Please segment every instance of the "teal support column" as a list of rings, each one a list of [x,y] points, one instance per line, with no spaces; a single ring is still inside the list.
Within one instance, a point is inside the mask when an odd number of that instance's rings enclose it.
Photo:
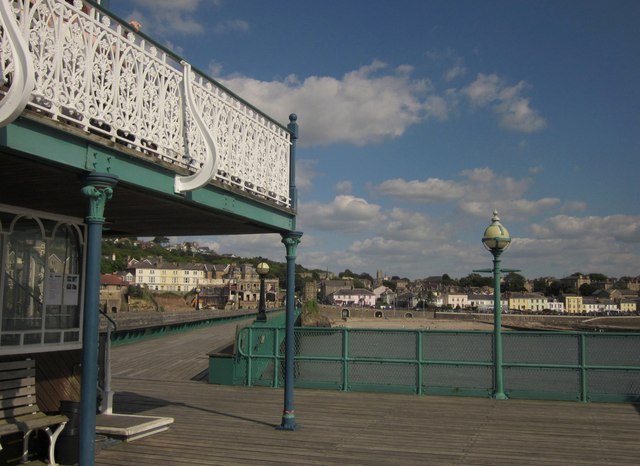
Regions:
[[[83,329],[82,376],[80,408],[80,427],[79,464],[83,466],[90,466],[94,464],[97,402],[98,354],[99,318],[99,297],[102,230],[105,219],[103,215],[106,203],[112,196],[113,192],[112,188],[117,182],[117,177],[109,174],[94,173],[87,175],[82,192],[89,200],[89,214],[86,218],[87,228],[87,256],[86,260]]]
[[[503,359],[501,324],[501,290],[500,286],[501,279],[500,256],[503,250],[501,249],[495,249],[491,251],[494,257],[493,264],[494,290],[494,381],[494,389],[493,398],[503,400],[507,399],[504,390]]]
[[[294,413],[294,368],[295,346],[294,324],[295,318],[295,268],[296,250],[302,236],[302,232],[289,232],[282,235],[282,242],[286,248],[287,270],[286,318],[285,333],[285,353],[284,388],[284,403],[282,423],[276,428],[282,430],[297,430],[297,426]]]
[[[290,132],[291,136],[290,159],[290,192],[291,206],[293,209],[297,209],[297,192],[295,176],[296,152],[296,148],[298,136],[298,132],[297,115],[293,113],[289,117],[290,123],[286,126]]]

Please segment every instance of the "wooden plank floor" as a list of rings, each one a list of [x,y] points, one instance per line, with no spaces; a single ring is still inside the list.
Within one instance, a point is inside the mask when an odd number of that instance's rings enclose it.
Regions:
[[[474,398],[358,393],[298,389],[295,393],[296,419],[301,428],[293,433],[274,429],[280,423],[283,400],[283,390],[209,385],[201,380],[207,366],[206,353],[235,335],[235,323],[140,343],[114,348],[113,382],[116,392],[114,412],[174,417],[175,422],[169,431],[102,450],[96,457],[96,465],[168,465],[172,466],[284,464],[305,465],[392,465],[403,464],[442,465],[637,465],[640,461],[640,405],[612,404],[510,400],[504,401]]]

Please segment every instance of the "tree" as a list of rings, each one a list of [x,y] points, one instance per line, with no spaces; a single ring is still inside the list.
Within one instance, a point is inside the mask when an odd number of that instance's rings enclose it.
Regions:
[[[354,288],[359,289],[365,288],[364,282],[363,282],[359,279],[355,279],[354,278],[353,283]]]
[[[449,275],[445,273],[445,274],[442,275],[442,284],[446,286],[452,285],[454,282]]]
[[[550,283],[545,289],[544,294],[547,296],[559,296],[565,293],[570,289],[570,285],[566,284],[556,280]]]
[[[358,276],[349,269],[345,269],[345,271],[343,272],[341,272],[337,275],[341,278],[355,278]]]
[[[459,285],[465,287],[475,287],[492,286],[493,282],[492,277],[484,277],[477,273],[471,273],[466,277],[459,279]]]
[[[517,292],[525,291],[525,285],[526,281],[525,277],[519,274],[514,272],[510,272],[505,276],[504,285],[504,291]]]
[[[142,298],[144,295],[144,290],[139,286],[141,285],[129,285],[128,288],[128,294],[130,297],[137,298]]]
[[[157,236],[151,241],[154,243],[160,246],[165,247],[170,243],[170,239],[166,237],[162,236]]]
[[[597,289],[595,286],[587,283],[580,285],[579,292],[581,296],[591,296]]]
[[[382,284],[386,287],[390,289],[395,292],[397,287],[397,283],[393,281],[384,280]]]
[[[547,279],[543,278],[537,278],[533,280],[533,291],[537,293],[544,293],[548,285]]]
[[[429,306],[433,305],[436,301],[436,297],[432,290],[427,292],[426,301],[427,305]]]

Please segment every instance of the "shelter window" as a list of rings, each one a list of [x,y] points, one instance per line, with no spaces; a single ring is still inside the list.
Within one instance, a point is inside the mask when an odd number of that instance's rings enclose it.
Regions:
[[[80,223],[73,223],[29,215],[23,212],[10,212],[8,207],[0,206],[0,256],[3,272],[0,276],[0,354],[15,354],[27,352],[53,351],[80,347],[82,280],[82,227]]]

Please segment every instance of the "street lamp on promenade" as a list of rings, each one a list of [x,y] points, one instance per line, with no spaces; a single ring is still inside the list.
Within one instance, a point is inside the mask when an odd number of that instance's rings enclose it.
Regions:
[[[201,289],[198,285],[195,290],[196,296],[196,302],[195,309],[196,311],[200,310],[200,297]]]
[[[262,262],[257,265],[256,270],[260,278],[260,284],[258,314],[256,320],[259,321],[266,321],[267,319],[266,313],[265,284],[265,278],[269,271],[269,266],[266,262]]]
[[[476,270],[473,272],[478,272],[493,273],[494,283],[494,387],[493,398],[502,400],[507,398],[504,392],[503,361],[501,322],[501,293],[500,289],[502,272],[518,272],[518,270],[508,269],[501,269],[500,264],[500,257],[503,251],[507,249],[511,241],[511,238],[507,229],[501,224],[498,216],[498,212],[494,210],[491,224],[485,230],[482,240],[483,244],[487,250],[491,252],[494,258],[493,263],[493,269],[486,269]]]

